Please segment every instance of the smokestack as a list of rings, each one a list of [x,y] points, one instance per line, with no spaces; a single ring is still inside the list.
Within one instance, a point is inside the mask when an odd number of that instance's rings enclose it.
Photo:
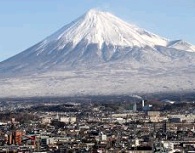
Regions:
[[[146,101],[142,100],[142,109],[145,105],[145,102]]]

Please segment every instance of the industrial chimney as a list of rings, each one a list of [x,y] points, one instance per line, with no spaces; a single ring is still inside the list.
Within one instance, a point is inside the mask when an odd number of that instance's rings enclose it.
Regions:
[[[145,105],[145,101],[143,100],[142,100],[142,107],[143,109]]]

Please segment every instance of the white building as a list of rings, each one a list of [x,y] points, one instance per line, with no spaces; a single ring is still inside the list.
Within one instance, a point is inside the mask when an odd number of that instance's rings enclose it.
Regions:
[[[42,117],[41,123],[44,124],[50,124],[51,122],[51,118],[49,117],[44,117],[43,119]]]
[[[60,117],[60,122],[63,122],[68,124],[71,123],[71,124],[76,123],[76,117]]]

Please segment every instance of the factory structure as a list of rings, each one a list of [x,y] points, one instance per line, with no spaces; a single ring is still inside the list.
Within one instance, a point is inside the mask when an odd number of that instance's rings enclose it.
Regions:
[[[142,111],[146,112],[151,110],[152,106],[153,105],[147,104],[145,104],[145,100],[143,98],[141,101],[141,108],[139,107],[138,106],[138,102],[134,102],[131,108],[131,109],[133,112],[137,112],[138,111],[138,107],[141,112]],[[140,105],[139,104],[139,106],[140,106]]]

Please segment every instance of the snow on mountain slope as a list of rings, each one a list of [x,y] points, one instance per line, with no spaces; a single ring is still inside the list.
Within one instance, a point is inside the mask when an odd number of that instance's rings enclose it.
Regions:
[[[63,27],[55,33],[45,39],[24,51],[0,63],[0,85],[1,83],[0,97],[19,96],[54,96],[110,94],[124,94],[146,92],[188,91],[195,91],[195,50],[193,45],[183,41],[169,41],[166,39],[149,32],[134,25],[129,24],[109,13],[96,10],[91,10],[69,24]]]
[[[68,25],[64,27],[45,40],[48,44],[49,43],[53,41],[60,41],[62,45],[57,46],[62,49],[66,43],[72,43],[75,45],[79,43],[83,39],[90,43],[94,43],[99,45],[101,49],[101,47],[103,43],[110,44],[118,46],[137,46],[142,47],[148,45],[154,46],[155,45],[163,45],[163,46],[167,44],[167,40],[156,35],[139,28],[134,25],[129,24],[109,13],[96,10],[93,9],[88,12],[79,18]]]

